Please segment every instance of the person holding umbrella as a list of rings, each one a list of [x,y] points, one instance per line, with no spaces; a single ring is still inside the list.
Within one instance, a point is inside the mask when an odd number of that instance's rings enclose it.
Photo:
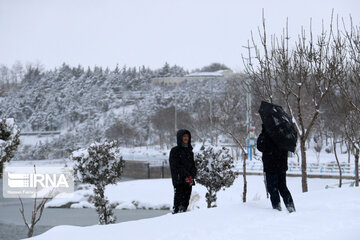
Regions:
[[[174,188],[174,195],[173,214],[184,212],[186,212],[188,207],[193,185],[195,185],[195,179],[197,171],[194,160],[194,154],[192,150],[191,141],[191,135],[189,131],[184,129],[182,129],[177,132],[177,145],[171,149],[169,159],[172,181]]]
[[[264,124],[262,124],[262,131],[257,140],[257,149],[262,152],[262,158],[266,180],[267,189],[270,195],[270,198],[273,208],[281,211],[280,194],[289,213],[296,211],[293,199],[286,183],[286,172],[288,169],[288,151],[295,151],[297,135],[294,133],[293,125],[290,119],[282,109],[280,106],[274,105],[269,106],[270,103],[262,102],[259,112]],[[278,144],[287,140],[283,138],[289,138],[287,144]],[[295,137],[295,145],[290,143],[294,142]]]

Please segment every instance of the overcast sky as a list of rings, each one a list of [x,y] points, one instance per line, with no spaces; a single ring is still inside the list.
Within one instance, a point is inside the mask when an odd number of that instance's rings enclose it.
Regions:
[[[322,19],[329,23],[332,7],[339,16],[347,18],[351,14],[356,25],[360,23],[360,0],[303,0],[299,1],[233,0],[130,0],[126,1],[118,0],[0,0],[0,64],[12,65],[17,59],[23,62],[39,62],[47,68],[58,66],[64,62],[74,65],[81,64],[85,66],[99,65],[112,67],[116,65],[160,67],[166,62],[183,66],[189,70],[203,66],[213,62],[221,62],[236,70],[242,70],[241,54],[247,52],[242,46],[246,45],[252,29],[256,31],[261,22],[262,7],[264,10],[269,33],[280,33],[288,16],[290,32],[293,36],[300,31],[301,25],[308,26],[312,17],[314,31],[319,31]]]

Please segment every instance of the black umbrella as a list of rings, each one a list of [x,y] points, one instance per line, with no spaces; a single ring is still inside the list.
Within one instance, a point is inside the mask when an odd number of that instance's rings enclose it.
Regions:
[[[262,101],[260,106],[259,113],[264,124],[266,133],[267,133],[280,149],[289,151],[294,152],[296,148],[297,138],[297,133],[293,122],[289,115],[284,111],[282,107],[277,105]]]

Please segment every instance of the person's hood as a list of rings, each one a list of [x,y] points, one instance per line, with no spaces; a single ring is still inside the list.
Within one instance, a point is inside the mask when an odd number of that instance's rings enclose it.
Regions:
[[[178,129],[177,136],[177,144],[180,148],[182,145],[182,138],[184,134],[188,134],[189,136],[189,140],[188,144],[189,148],[193,149],[192,148],[191,141],[191,135],[190,131],[189,131],[185,129],[180,129],[179,131]]]

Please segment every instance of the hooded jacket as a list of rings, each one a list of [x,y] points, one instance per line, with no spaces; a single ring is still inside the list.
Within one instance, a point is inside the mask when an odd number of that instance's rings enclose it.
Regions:
[[[176,186],[182,184],[187,184],[185,179],[190,176],[195,179],[197,171],[194,160],[194,154],[192,150],[191,141],[191,134],[188,130],[182,129],[177,132],[177,146],[173,147],[170,152],[169,160],[172,179],[173,186]],[[184,134],[188,134],[189,138],[188,147],[183,146],[182,138]]]
[[[283,150],[280,150],[273,140],[271,138],[266,132],[263,125],[262,131],[257,140],[257,149],[263,153],[262,155],[262,159],[264,168],[264,172],[274,174],[285,172],[288,170],[288,162],[287,164],[288,156],[288,152]]]

